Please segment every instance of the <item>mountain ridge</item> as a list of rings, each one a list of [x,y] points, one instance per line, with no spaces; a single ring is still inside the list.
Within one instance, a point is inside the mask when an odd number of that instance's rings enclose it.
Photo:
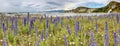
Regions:
[[[78,13],[95,13],[102,12],[102,13],[115,12],[120,13],[120,2],[112,1],[108,3],[105,7],[97,8],[92,8],[81,6],[83,7],[78,7],[74,9],[70,10],[66,10],[65,12],[69,12]],[[113,9],[113,7],[114,7],[114,8]]]

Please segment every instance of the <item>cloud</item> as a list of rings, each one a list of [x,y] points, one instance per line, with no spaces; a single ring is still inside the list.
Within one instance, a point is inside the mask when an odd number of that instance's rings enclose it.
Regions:
[[[111,1],[109,0],[0,0],[0,4],[1,2],[0,7],[0,12],[27,12],[42,11],[57,10],[68,10],[76,8],[80,6],[84,6],[93,8],[102,7],[106,5]],[[120,2],[120,0],[114,0],[119,2]]]
[[[86,2],[88,3],[83,3],[84,5],[83,6],[91,8],[99,8],[105,6],[105,5],[101,3],[91,2]]]

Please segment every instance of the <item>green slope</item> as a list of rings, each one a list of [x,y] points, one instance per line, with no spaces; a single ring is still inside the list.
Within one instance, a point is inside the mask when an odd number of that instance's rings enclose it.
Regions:
[[[113,10],[110,12],[116,12],[120,13],[120,2],[113,1],[112,0],[109,4],[104,7],[100,8],[92,8],[82,7],[78,7],[78,8],[66,11],[67,12],[82,13],[88,13],[89,11],[92,12],[97,13],[98,12],[102,12],[106,13],[111,9]],[[112,9],[113,6],[114,6],[116,7]]]

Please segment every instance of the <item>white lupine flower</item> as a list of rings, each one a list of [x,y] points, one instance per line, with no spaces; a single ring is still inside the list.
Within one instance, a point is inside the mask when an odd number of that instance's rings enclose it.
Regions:
[[[75,44],[75,42],[71,42],[68,44],[72,45],[70,44]]]
[[[83,42],[80,42],[80,44],[83,44]]]

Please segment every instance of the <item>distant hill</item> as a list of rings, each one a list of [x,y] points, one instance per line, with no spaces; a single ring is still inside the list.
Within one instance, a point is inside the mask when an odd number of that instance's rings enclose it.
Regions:
[[[102,12],[106,13],[109,12],[116,12],[120,13],[120,2],[113,1],[112,0],[109,4],[104,7],[100,8],[93,8],[83,7],[79,7],[75,9],[65,11],[65,12],[69,12],[80,13],[84,13],[95,12],[93,13]]]
[[[91,8],[85,7],[78,7],[78,8],[70,10],[65,11],[68,12],[80,13],[84,13],[96,10],[95,8]]]

